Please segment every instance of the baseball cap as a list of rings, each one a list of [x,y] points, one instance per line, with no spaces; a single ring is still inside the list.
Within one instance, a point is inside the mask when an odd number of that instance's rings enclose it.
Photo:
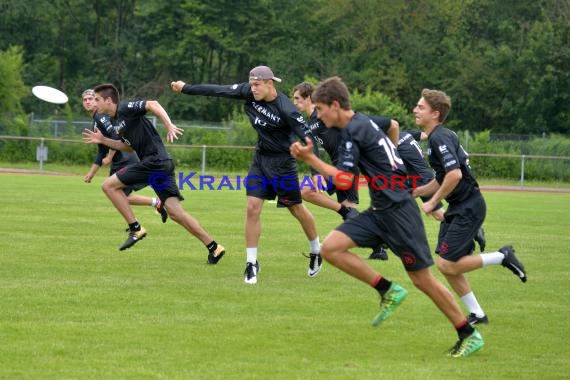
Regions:
[[[82,97],[86,97],[84,96],[89,95],[94,96],[95,94],[94,90],[92,89],[86,89],[84,92],[83,90]]]
[[[277,82],[283,81],[279,78],[274,76],[274,75],[271,69],[267,66],[257,66],[250,71],[249,76],[250,79],[259,80],[268,80],[270,79]]]

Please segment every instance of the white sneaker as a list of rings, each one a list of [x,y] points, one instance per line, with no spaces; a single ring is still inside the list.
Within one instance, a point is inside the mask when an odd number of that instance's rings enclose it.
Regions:
[[[320,254],[313,254],[311,253],[309,257],[310,261],[308,271],[308,276],[311,277],[315,277],[319,272],[322,266],[322,258]]]
[[[259,271],[259,262],[258,264],[257,260],[255,264],[248,262],[246,263],[246,267],[244,273],[244,282],[248,284],[256,284],[257,282],[257,274]]]

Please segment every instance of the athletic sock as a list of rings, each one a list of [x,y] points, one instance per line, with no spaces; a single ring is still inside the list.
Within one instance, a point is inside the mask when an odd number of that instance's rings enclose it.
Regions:
[[[455,326],[458,336],[460,339],[464,339],[471,335],[475,330],[466,320],[462,322],[459,325]]]
[[[504,253],[498,252],[491,252],[493,253],[488,253],[480,254],[480,256],[482,260],[482,266],[485,267],[491,265],[496,265],[501,264],[505,256]]]
[[[153,196],[152,201],[151,207],[157,207],[160,202],[158,197],[154,197]]]
[[[246,248],[246,261],[250,263],[255,264],[257,260],[257,247],[252,247],[254,248]]]
[[[138,221],[134,221],[136,222],[129,224],[129,227],[130,231],[140,231],[141,227]]]
[[[470,292],[461,297],[462,301],[469,311],[471,313],[475,314],[476,316],[481,318],[481,317],[485,316],[485,313],[479,304],[473,292]]]
[[[379,293],[382,296],[388,291],[392,283],[393,282],[386,280],[384,277],[380,276],[378,278],[373,286]]]
[[[350,210],[349,208],[344,205],[341,204],[341,206],[337,213],[340,214],[343,219],[347,219],[346,218]]]
[[[207,249],[208,249],[209,253],[214,253],[218,246],[217,242],[215,240],[210,243],[206,245]]]
[[[313,254],[320,254],[320,242],[318,236],[316,239],[312,240],[309,241],[310,248],[310,252]]]

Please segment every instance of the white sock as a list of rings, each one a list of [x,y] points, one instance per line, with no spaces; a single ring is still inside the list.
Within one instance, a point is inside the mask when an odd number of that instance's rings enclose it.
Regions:
[[[482,259],[482,265],[483,267],[491,265],[496,265],[501,264],[505,256],[503,253],[499,252],[490,252],[492,253],[488,253],[480,254],[480,255]]]
[[[320,254],[320,244],[319,237],[316,238],[316,239],[309,241],[310,247],[310,252],[313,254]]]
[[[477,317],[483,317],[485,314],[478,302],[473,292],[470,292],[461,297],[461,298],[463,302],[469,311],[470,313],[474,313]]]
[[[252,263],[255,264],[257,260],[257,247],[252,247],[254,248],[246,248],[246,262]]]
[[[158,197],[154,197],[153,196],[152,201],[151,207],[155,207],[157,206],[159,202],[159,198]]]

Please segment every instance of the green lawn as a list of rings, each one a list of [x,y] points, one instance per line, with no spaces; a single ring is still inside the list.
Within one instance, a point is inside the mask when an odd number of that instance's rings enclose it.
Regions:
[[[125,239],[124,222],[100,190],[103,175],[90,184],[83,183],[81,176],[53,176],[18,174],[0,174],[3,191],[0,203],[0,379],[460,379],[568,378],[570,363],[568,308],[566,300],[570,283],[570,262],[566,256],[570,242],[570,194],[485,192],[489,212],[485,224],[489,249],[512,243],[528,269],[529,281],[525,284],[499,265],[469,274],[474,289],[491,322],[480,329],[487,345],[469,359],[450,359],[444,353],[457,340],[453,328],[424,295],[414,288],[393,254],[388,262],[370,262],[389,278],[403,284],[410,292],[409,297],[389,320],[376,329],[369,324],[379,307],[375,291],[326,264],[317,278],[307,278],[307,260],[301,254],[309,249],[303,234],[287,211],[265,204],[260,252],[261,272],[257,286],[243,284],[244,250],[243,228],[245,197],[242,191],[183,191],[186,207],[229,252],[217,266],[206,266],[206,249],[171,220],[163,225],[149,206],[134,209],[148,232],[147,238],[122,254],[117,249]],[[332,212],[311,206],[322,238],[341,220]],[[437,234],[436,222],[424,219],[432,248]],[[370,251],[359,248],[357,252],[366,257]]]

